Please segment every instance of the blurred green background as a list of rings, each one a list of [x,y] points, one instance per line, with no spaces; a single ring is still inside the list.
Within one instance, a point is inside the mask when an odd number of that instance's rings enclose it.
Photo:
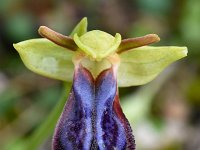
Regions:
[[[59,32],[67,35],[76,24],[83,17],[88,17],[89,25],[89,30],[96,29],[103,30],[114,35],[117,32],[121,33],[123,38],[141,36],[151,33],[156,33],[161,37],[161,41],[156,45],[162,45],[187,46],[189,50],[188,57],[169,66],[158,78],[144,86],[125,88],[120,89],[121,101],[123,109],[131,123],[136,140],[137,150],[200,150],[200,0],[128,0],[124,1],[120,0],[81,0],[0,0],[0,145],[2,150],[6,149],[15,142],[22,141],[28,137],[30,137],[35,130],[47,117],[60,97],[62,86],[61,82],[43,77],[32,72],[27,69],[22,62],[18,54],[14,49],[12,44],[25,40],[40,37],[37,32],[39,25],[45,25]],[[51,146],[51,135],[46,141],[41,143],[39,150],[48,150]]]

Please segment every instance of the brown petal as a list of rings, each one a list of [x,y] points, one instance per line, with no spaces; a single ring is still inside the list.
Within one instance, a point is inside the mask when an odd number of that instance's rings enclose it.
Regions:
[[[61,34],[56,32],[49,28],[45,26],[40,26],[39,30],[38,31],[41,36],[46,38],[48,39],[56,44],[68,49],[74,51],[76,51],[78,47],[77,46],[74,41],[71,37],[65,36]]]
[[[159,39],[158,35],[154,34],[149,34],[141,37],[131,38],[130,38],[122,40],[122,41],[117,51],[117,53],[121,53],[125,51],[127,51],[134,48],[143,46],[147,45],[160,41],[160,37]]]

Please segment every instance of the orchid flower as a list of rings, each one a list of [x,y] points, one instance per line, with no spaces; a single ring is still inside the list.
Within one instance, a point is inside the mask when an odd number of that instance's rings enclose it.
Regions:
[[[141,37],[125,39],[121,39],[121,35],[118,33],[114,36],[102,31],[98,30],[87,31],[87,18],[83,18],[69,36],[65,36],[52,30],[42,25],[39,29],[39,34],[45,38],[33,39],[14,44],[15,49],[18,51],[25,65],[32,71],[45,76],[63,81],[72,82],[71,92],[56,126],[53,138],[52,147],[53,150],[111,150],[134,150],[136,146],[131,127],[121,108],[118,93],[118,87],[126,87],[140,85],[147,83],[154,79],[163,69],[173,62],[186,56],[187,54],[187,47],[167,46],[159,47],[147,46],[145,45],[160,41],[159,37],[155,34],[151,34]]]

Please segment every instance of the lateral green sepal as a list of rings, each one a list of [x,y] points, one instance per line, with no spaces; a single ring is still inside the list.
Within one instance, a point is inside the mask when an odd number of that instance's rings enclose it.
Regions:
[[[120,65],[118,71],[118,86],[120,87],[124,87],[140,85],[147,83],[154,79],[157,75],[169,65],[177,60],[187,56],[187,47],[178,47],[174,46],[162,47],[144,46],[142,47],[137,48],[124,52],[119,55],[121,60]]]
[[[74,66],[72,62],[72,58],[74,54],[74,52],[67,50],[67,49],[57,45],[52,42],[48,40],[43,38],[38,38],[40,39],[25,40],[27,41],[20,42],[16,44],[13,44],[14,48],[18,51],[22,60],[27,68],[34,72],[44,76],[52,78],[70,82],[72,81]]]

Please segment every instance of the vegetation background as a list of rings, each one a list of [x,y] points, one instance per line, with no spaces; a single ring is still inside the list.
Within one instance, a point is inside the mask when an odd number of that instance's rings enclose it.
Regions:
[[[26,68],[22,62],[18,54],[11,45],[20,41],[40,37],[37,32],[39,25],[45,25],[57,31],[67,35],[81,18],[87,16],[89,23],[89,30],[96,29],[103,30],[114,35],[117,32],[121,33],[123,38],[141,36],[151,33],[156,33],[161,37],[161,41],[157,45],[187,46],[189,50],[189,56],[168,67],[158,78],[144,86],[125,88],[120,89],[121,101],[124,111],[131,123],[134,133],[138,150],[200,150],[200,0],[128,0],[124,1],[120,0],[62,0],[0,0],[0,149],[5,150],[10,146],[15,150],[18,149],[12,143],[22,142],[29,137],[45,120],[59,99],[61,92],[62,83],[53,79],[49,79],[33,73]],[[50,149],[52,132],[47,140],[41,142],[38,150],[46,150]]]

